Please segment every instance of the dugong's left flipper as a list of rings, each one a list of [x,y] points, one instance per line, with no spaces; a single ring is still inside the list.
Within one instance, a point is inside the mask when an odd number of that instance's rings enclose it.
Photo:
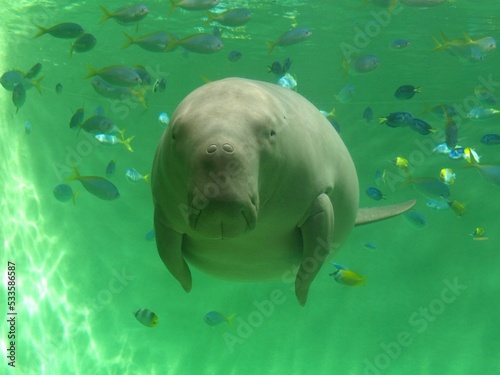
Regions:
[[[329,254],[332,239],[334,222],[334,212],[332,204],[329,197],[323,193],[314,200],[306,214],[298,225],[301,230],[303,242],[303,257],[295,281],[295,290],[296,296],[300,305],[304,306],[307,299],[309,288],[315,277]]]
[[[355,225],[360,225],[367,224],[373,222],[382,220],[398,215],[407,211],[415,205],[416,201],[415,199],[401,203],[388,206],[375,207],[369,208],[360,208],[358,211]]]
[[[166,225],[164,215],[161,207],[157,204],[154,211],[154,222],[156,241],[158,252],[163,262],[170,272],[180,283],[186,292],[190,292],[192,285],[192,279],[189,267],[184,259],[182,252],[182,234],[175,231]]]

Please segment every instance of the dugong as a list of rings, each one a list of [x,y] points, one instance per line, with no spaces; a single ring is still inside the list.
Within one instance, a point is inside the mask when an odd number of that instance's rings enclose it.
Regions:
[[[383,219],[399,214],[411,208],[416,201],[410,201],[398,205],[358,210],[359,190],[357,174],[349,152],[336,131],[315,106],[296,92],[274,84],[240,78],[227,78],[209,83],[193,91],[179,104],[159,142],[154,159],[151,178],[157,250],[164,264],[187,292],[191,291],[192,279],[188,263],[206,274],[225,279],[243,281],[272,281],[295,282],[295,294],[301,306],[306,303],[310,285],[325,261],[334,256],[355,225]]]

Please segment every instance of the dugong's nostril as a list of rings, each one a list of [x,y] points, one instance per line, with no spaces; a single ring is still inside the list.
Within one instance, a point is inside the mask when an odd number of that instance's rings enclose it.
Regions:
[[[234,150],[233,146],[227,143],[225,143],[222,147],[224,151],[228,152],[226,153],[230,153],[234,152]]]
[[[210,153],[214,153],[217,149],[217,145],[213,144],[209,145],[207,148],[207,152]]]

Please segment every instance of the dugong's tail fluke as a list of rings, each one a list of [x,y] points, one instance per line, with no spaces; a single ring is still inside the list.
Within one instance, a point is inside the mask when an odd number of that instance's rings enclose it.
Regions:
[[[416,201],[415,199],[394,205],[380,207],[366,208],[360,208],[358,211],[355,225],[360,225],[367,224],[373,222],[382,220],[398,215],[407,211],[415,205]]]
[[[182,234],[181,234],[166,226],[163,211],[158,205],[155,205],[154,222],[156,238],[156,241],[158,252],[163,262],[173,276],[178,280],[185,291],[190,292],[192,285],[192,279],[189,267],[184,259],[182,252]]]

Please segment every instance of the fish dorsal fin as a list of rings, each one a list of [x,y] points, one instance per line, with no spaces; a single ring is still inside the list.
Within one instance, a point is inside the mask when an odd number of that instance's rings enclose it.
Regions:
[[[377,207],[367,208],[360,208],[358,211],[356,220],[355,225],[361,225],[386,219],[403,213],[407,211],[412,208],[416,204],[416,199],[408,201],[402,203],[388,206]]]

